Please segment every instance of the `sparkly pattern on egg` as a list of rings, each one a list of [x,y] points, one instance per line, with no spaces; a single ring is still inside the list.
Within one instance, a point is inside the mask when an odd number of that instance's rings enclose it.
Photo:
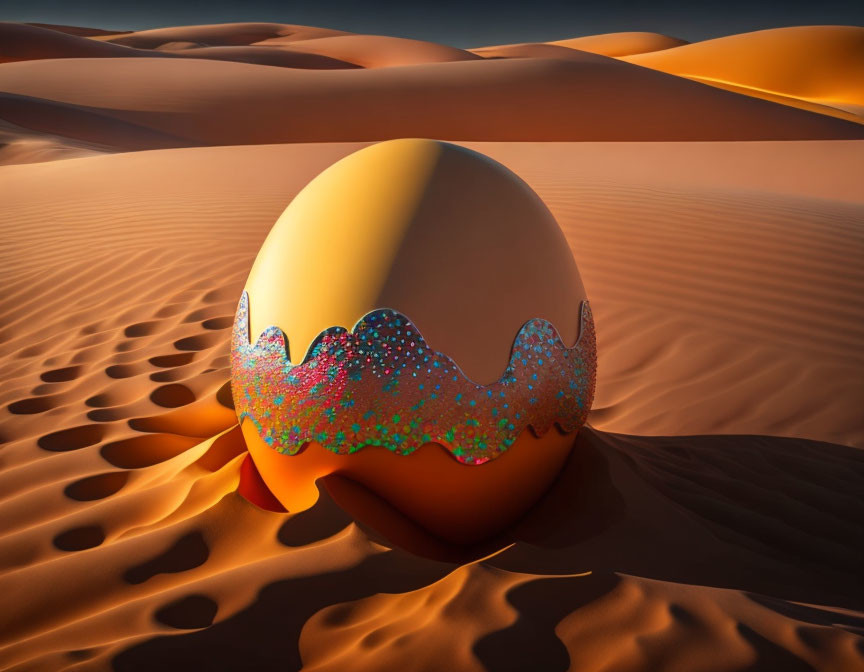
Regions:
[[[338,454],[352,453],[369,445],[383,446],[397,454],[408,454],[430,441],[443,445],[463,464],[481,465],[503,453],[529,425],[541,436],[555,423],[568,432],[582,427],[591,405],[595,386],[596,354],[594,324],[587,301],[581,304],[581,330],[576,346],[567,349],[553,326],[546,320],[532,319],[517,333],[508,365],[499,381],[483,386],[470,382],[450,358],[429,348],[415,326],[403,315],[391,309],[376,310],[363,317],[351,332],[338,326],[324,331],[315,339],[302,363],[293,366],[286,355],[286,337],[278,327],[267,327],[254,346],[250,344],[248,295],[244,292],[236,314],[232,347],[232,390],[239,418],[252,420],[265,443],[282,453],[295,454],[311,440]]]

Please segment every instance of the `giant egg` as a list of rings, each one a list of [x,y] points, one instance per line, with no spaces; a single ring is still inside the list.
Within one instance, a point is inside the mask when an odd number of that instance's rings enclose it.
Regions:
[[[232,392],[250,456],[267,487],[290,513],[309,509],[319,497],[317,481],[333,475],[350,482],[436,538],[452,544],[473,544],[491,537],[513,523],[548,489],[563,465],[592,402],[596,363],[593,323],[580,276],[570,248],[554,218],[537,194],[509,169],[479,153],[450,143],[406,138],[372,145],[345,157],[317,176],[295,197],[270,231],[253,265],[237,310],[232,343]]]

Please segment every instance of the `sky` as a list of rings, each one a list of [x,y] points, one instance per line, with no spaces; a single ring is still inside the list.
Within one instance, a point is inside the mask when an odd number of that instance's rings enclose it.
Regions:
[[[0,0],[0,20],[72,24],[111,29],[140,29],[174,25],[244,21],[261,21],[320,26],[362,33],[394,35],[466,47],[515,42],[545,41],[592,34],[633,30],[659,32],[692,41],[773,27],[819,24],[864,25],[864,0],[795,0],[763,2],[756,0],[655,0],[643,3],[632,0],[521,0],[433,0],[427,1],[351,0]]]

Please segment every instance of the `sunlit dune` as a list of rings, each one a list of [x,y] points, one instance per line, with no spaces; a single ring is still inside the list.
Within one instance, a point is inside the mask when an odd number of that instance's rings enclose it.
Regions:
[[[807,26],[766,30],[714,39],[647,54],[640,54],[623,57],[629,62],[701,81],[716,86],[744,90],[753,95],[794,104],[797,100],[859,113],[864,99],[864,27],[840,26]]]

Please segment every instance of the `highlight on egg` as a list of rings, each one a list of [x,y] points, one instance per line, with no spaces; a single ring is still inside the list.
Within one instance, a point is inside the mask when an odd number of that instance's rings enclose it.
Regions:
[[[476,544],[504,530],[542,496],[560,471],[592,404],[596,367],[596,350],[592,317],[574,258],[556,221],[536,193],[510,170],[481,154],[450,143],[405,138],[373,145],[341,159],[310,182],[287,207],[261,247],[239,302],[232,339],[232,392],[250,456],[265,485],[289,512],[305,511],[318,500],[318,479],[337,477],[350,501],[390,507],[424,532],[453,545]]]

